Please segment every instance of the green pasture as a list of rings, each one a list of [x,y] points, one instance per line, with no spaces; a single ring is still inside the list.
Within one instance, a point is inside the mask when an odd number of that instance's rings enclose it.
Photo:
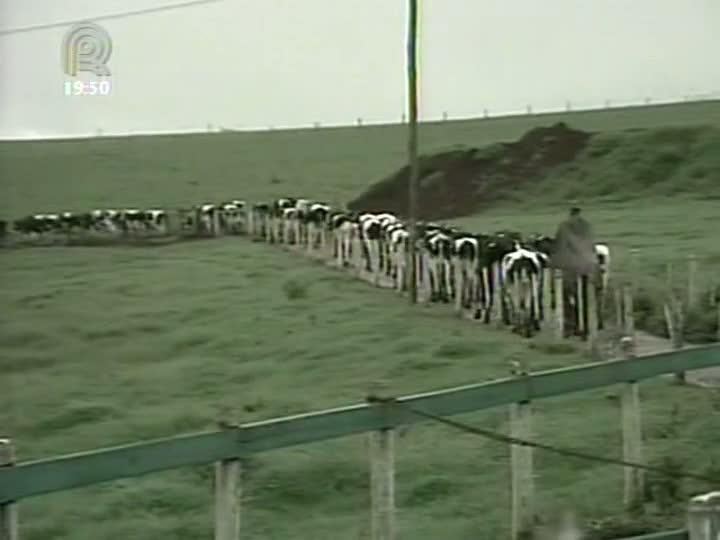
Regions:
[[[510,334],[456,321],[444,307],[409,307],[402,298],[275,248],[234,238],[172,245],[161,248],[37,248],[4,253],[0,350],[3,365],[2,426],[16,440],[21,458],[28,459],[210,428],[218,418],[261,419],[361,401],[371,381],[385,379],[394,393],[404,394],[507,376],[509,361],[522,360],[535,370],[584,362],[570,348],[517,340]],[[443,531],[451,538],[502,537],[509,523],[508,448],[442,427],[413,427],[399,440],[397,453],[399,522],[403,536],[431,539]],[[264,454],[250,460],[244,494],[245,526],[250,538],[367,538],[368,468],[364,437],[353,438]],[[20,506],[24,537],[31,540],[122,537],[196,539],[211,538],[211,467],[198,467],[30,499]],[[660,379],[643,386],[644,417],[650,457],[681,456],[688,469],[711,470],[715,462],[708,450],[716,445],[718,394],[695,388],[680,388]],[[602,390],[539,402],[535,422],[538,438],[604,455],[620,455],[619,408]],[[569,461],[550,455],[536,455],[543,510],[574,503],[588,519],[619,513],[623,474],[620,468]],[[463,420],[506,431],[507,411],[464,415]],[[681,524],[676,508],[652,519],[666,528]]]
[[[509,361],[522,360],[533,370],[586,362],[568,346],[552,346],[543,340],[523,341],[508,333],[453,319],[450,306],[413,306],[391,291],[377,289],[294,254],[234,237],[153,247],[54,247],[0,250],[0,435],[12,435],[24,460],[209,428],[221,417],[247,421],[360,402],[372,380],[386,379],[392,392],[405,394],[507,376]],[[91,209],[104,206],[173,207],[237,197],[255,201],[295,193],[342,204],[402,164],[406,152],[403,126],[0,144],[0,216],[12,218],[31,212]],[[400,538],[433,539],[503,538],[509,529],[509,448],[443,427],[422,425],[403,434],[396,449]],[[251,539],[355,540],[369,537],[368,457],[363,436],[259,455],[246,464],[243,528]],[[212,539],[212,468],[201,466],[21,501],[22,537],[28,540]],[[702,176],[683,160],[666,186],[696,178],[698,193],[618,183],[618,196],[579,189],[600,238],[609,241],[624,272],[628,248],[639,248],[653,270],[652,287],[659,288],[669,260],[679,269],[689,253],[697,254],[704,281],[711,284],[720,265],[720,211],[713,156],[704,151]],[[536,453],[541,514],[569,504],[608,531],[617,524],[620,537],[654,527],[667,529],[682,526],[683,503],[689,494],[707,488],[691,481],[674,487],[656,481],[648,517],[634,519],[636,530],[621,515],[622,469]],[[716,391],[676,386],[662,378],[642,385],[643,419],[650,460],[717,475],[720,398]],[[720,124],[720,104],[708,103],[642,109],[440,123],[420,127],[424,151],[516,139],[530,127],[564,120],[574,127],[630,137],[623,129]],[[538,439],[602,455],[620,455],[619,407],[604,390],[538,402],[534,422]],[[602,171],[622,171],[633,163],[597,163],[588,158],[575,169],[558,171],[524,200],[511,193],[499,207],[459,221],[480,228],[507,227],[551,233],[565,211],[565,200],[579,174],[588,170],[588,182]],[[507,430],[506,409],[461,417],[484,427]],[[686,131],[671,146],[691,138],[693,152],[713,138],[712,130],[689,136]]]
[[[406,126],[389,125],[320,129],[168,136],[152,136],[44,142],[0,142],[0,217],[16,218],[31,212],[77,210],[114,205],[174,207],[228,198],[259,200],[290,194],[325,199],[334,204],[343,204],[406,163]],[[479,146],[518,139],[530,128],[565,121],[572,127],[595,132],[616,133],[631,129],[709,125],[720,126],[720,101],[652,107],[432,123],[420,126],[421,152],[430,152],[462,145]],[[544,205],[553,201],[543,196]]]

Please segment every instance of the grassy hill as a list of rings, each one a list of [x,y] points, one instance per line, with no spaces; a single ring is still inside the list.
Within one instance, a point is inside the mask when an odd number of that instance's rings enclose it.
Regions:
[[[506,376],[508,361],[523,359],[535,370],[584,362],[568,348],[549,348],[541,341],[519,341],[509,334],[455,321],[446,307],[408,307],[403,299],[269,246],[229,238],[171,245],[156,249],[117,247],[1,250],[0,258],[0,431],[16,439],[20,458],[27,459],[209,428],[220,415],[252,420],[361,401],[371,380],[385,379],[395,394],[416,392]],[[0,144],[0,216],[16,217],[28,212],[82,209],[105,205],[176,206],[236,196],[256,200],[284,194],[304,194],[344,203],[403,164],[405,146],[402,126],[283,132]],[[561,201],[585,174],[579,188],[594,224],[615,249],[621,266],[626,247],[642,247],[648,264],[660,272],[662,262],[697,252],[706,271],[720,261],[715,226],[719,210],[713,185],[699,174],[695,192],[664,194],[628,181],[617,183],[618,195],[596,192],[593,182],[641,171],[644,156],[668,153],[659,131],[631,133],[622,129],[720,124],[720,104],[708,103],[631,110],[441,123],[421,127],[424,151],[516,139],[530,127],[564,121],[583,130],[604,132],[593,144],[613,146],[611,153],[591,155],[544,180],[546,188],[527,186],[527,197],[506,197],[481,214],[458,220],[476,227],[513,226],[522,230],[551,230],[565,210]],[[503,446],[436,426],[421,426],[400,437],[397,450],[399,525],[402,538],[503,538],[509,527],[509,451]],[[248,463],[244,526],[250,538],[354,540],[368,537],[368,466],[363,437],[262,454]],[[62,493],[21,502],[22,535],[29,540],[210,539],[212,516],[211,467],[199,467]],[[716,472],[720,406],[717,393],[656,380],[643,385],[643,414],[648,456],[654,463],[670,456],[696,472]],[[602,391],[537,403],[534,425],[539,439],[603,455],[620,455],[619,406]],[[587,520],[621,515],[622,469],[536,454],[541,512],[572,503]],[[679,166],[661,182],[683,186],[695,167],[712,172],[717,158],[702,149],[704,130],[697,136]],[[682,485],[678,503],[651,517],[657,526],[681,526],[685,494],[706,488],[691,482]],[[506,409],[464,416],[471,423],[506,431]],[[623,161],[619,157],[630,139],[636,150]],[[624,136],[621,147],[601,141]]]
[[[179,206],[205,200],[238,196],[256,200],[290,193],[325,198],[334,203],[345,203],[406,162],[406,127],[398,125],[325,129],[120,138],[41,142],[0,142],[0,216],[15,216],[48,208],[81,209],[110,204]],[[462,145],[478,147],[518,139],[529,129],[562,121],[575,128],[593,132],[615,133],[631,128],[653,128],[707,125],[720,126],[720,105],[720,101],[600,111],[580,112],[424,124],[420,127],[421,152],[433,152]]]

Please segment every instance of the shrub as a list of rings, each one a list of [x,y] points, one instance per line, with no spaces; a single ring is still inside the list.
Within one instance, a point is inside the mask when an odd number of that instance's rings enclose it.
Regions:
[[[296,300],[306,298],[308,293],[308,288],[306,284],[301,283],[294,279],[290,279],[283,284],[283,291],[288,300]]]

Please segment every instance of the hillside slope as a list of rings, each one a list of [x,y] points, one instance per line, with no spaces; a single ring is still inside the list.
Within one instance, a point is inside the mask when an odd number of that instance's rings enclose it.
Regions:
[[[242,133],[106,138],[66,141],[0,142],[0,218],[11,218],[32,212],[71,211],[107,205],[154,206],[182,206],[200,201],[240,197],[255,200],[291,194],[325,199],[332,204],[345,204],[376,181],[407,163],[407,126],[389,125]],[[423,154],[455,149],[459,145],[482,147],[498,142],[516,140],[532,128],[564,122],[574,128],[589,132],[614,132],[628,128],[650,128],[707,124],[720,126],[720,101],[659,106],[425,123],[420,128],[420,149]]]
[[[419,217],[426,219],[445,219],[470,215],[500,201],[516,201],[529,200],[554,204],[571,198],[621,200],[680,194],[703,199],[720,197],[720,127],[710,126],[656,128],[592,134],[570,128],[561,122],[553,126],[533,129],[514,143],[502,143],[483,148],[465,148],[425,155],[420,158]],[[349,203],[349,208],[356,211],[384,210],[408,215],[409,167],[405,166],[375,184]]]

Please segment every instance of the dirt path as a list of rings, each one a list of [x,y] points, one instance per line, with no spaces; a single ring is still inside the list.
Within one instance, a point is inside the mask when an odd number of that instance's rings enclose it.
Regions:
[[[674,350],[671,341],[642,331],[636,331],[636,351],[638,355],[650,355]],[[686,373],[686,381],[691,384],[707,387],[720,387],[720,367],[703,369],[691,371]],[[688,345],[683,348],[690,348],[694,345]],[[665,377],[672,377],[675,375],[665,375]]]

